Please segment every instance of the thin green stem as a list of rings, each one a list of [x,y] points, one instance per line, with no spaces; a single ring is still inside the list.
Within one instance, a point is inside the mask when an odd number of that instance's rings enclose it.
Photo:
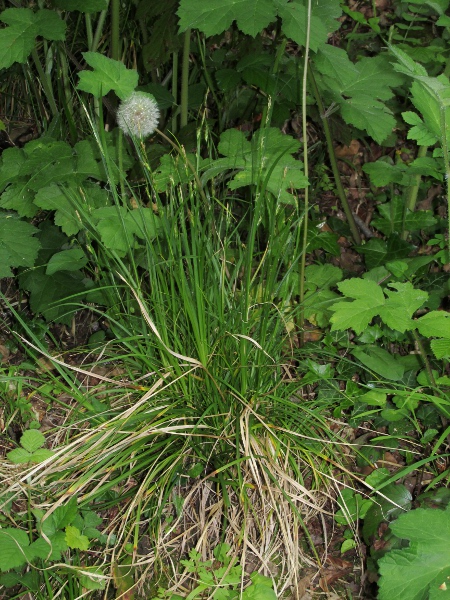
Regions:
[[[361,238],[345,193],[341,180],[333,145],[333,140],[328,120],[316,81],[313,73],[310,69],[308,72],[308,78],[315,99],[321,115],[330,163],[334,177],[337,192],[344,211],[354,240],[357,245],[361,244]]]
[[[96,52],[98,48],[103,31],[104,24],[107,14],[107,9],[101,11],[98,18],[95,33],[92,42],[92,46],[90,49],[91,51]]]
[[[120,0],[111,0],[111,58],[118,61],[120,56],[119,45],[120,23]]]
[[[189,74],[189,64],[190,46],[191,30],[189,27],[185,32],[182,62],[181,91],[181,103],[180,124],[181,128],[187,125],[188,119],[188,96]]]
[[[90,51],[92,51],[93,41],[93,32],[91,14],[89,13],[85,13],[85,22],[86,32],[87,42],[87,46]]]
[[[418,334],[416,329],[413,329],[412,332],[415,342],[419,350],[420,354],[425,366],[429,381],[433,388],[437,387],[434,377],[433,371],[431,365],[429,361],[421,340]]]
[[[55,100],[52,86],[51,85],[51,80],[50,75],[45,73],[43,69],[37,52],[36,47],[34,47],[31,54],[34,63],[38,72],[41,84],[43,88],[53,116],[56,117],[59,113]]]
[[[178,102],[178,69],[179,59],[178,52],[174,52],[172,59],[172,95],[174,99],[174,105],[176,106]],[[175,134],[177,133],[177,111],[174,109],[172,116],[172,133]]]
[[[304,61],[304,66],[302,88],[302,124],[303,146],[304,174],[307,179],[309,175],[308,145],[307,122],[307,87],[309,71],[309,55],[312,0],[308,0],[307,9],[307,22]],[[305,188],[304,199],[304,221],[302,241],[302,250],[300,263],[299,284],[299,301],[300,305],[299,322],[300,345],[303,345],[304,341],[303,329],[304,327],[304,314],[303,305],[305,294],[305,280],[306,254],[308,230],[309,191],[308,184]]]
[[[447,135],[446,110],[448,108],[441,103],[440,106],[440,116],[442,136],[441,143],[442,147],[445,170],[445,175],[447,191],[447,207],[448,229],[448,246],[450,252],[450,200],[449,196],[450,186],[449,180],[450,176],[450,166],[449,151]]]
[[[406,219],[408,212],[414,212],[415,210],[418,194],[419,189],[421,181],[421,176],[418,172],[418,174],[414,175],[412,179],[412,185],[408,188],[407,192],[405,205],[404,210],[402,228],[401,235],[401,239],[406,240],[409,232],[405,229]],[[417,158],[422,158],[426,156],[428,146],[420,146],[417,154]]]

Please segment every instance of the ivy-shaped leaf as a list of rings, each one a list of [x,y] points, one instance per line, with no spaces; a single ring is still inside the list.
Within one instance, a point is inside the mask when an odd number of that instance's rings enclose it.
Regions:
[[[81,71],[77,89],[90,93],[98,98],[107,95],[112,89],[120,99],[124,99],[132,93],[138,84],[138,73],[134,70],[127,69],[123,63],[106,57],[98,53],[92,52],[84,52],[83,56],[88,65],[95,69],[92,71]]]

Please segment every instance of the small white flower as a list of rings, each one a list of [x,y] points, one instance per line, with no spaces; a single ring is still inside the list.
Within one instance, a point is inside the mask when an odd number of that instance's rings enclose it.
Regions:
[[[117,111],[117,123],[124,133],[140,138],[145,138],[154,132],[158,125],[160,113],[156,100],[152,95],[144,92],[133,92],[126,100],[122,101]]]

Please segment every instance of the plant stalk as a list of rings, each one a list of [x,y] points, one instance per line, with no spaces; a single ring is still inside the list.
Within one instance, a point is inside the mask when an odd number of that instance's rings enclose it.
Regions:
[[[188,120],[188,96],[189,74],[189,64],[190,46],[191,30],[189,27],[185,32],[182,62],[181,91],[181,101],[180,124],[181,128],[186,127]]]
[[[308,79],[322,119],[323,127],[326,140],[328,153],[338,195],[345,214],[354,240],[357,245],[361,244],[361,237],[343,187],[334,150],[333,141],[327,115],[319,91],[314,75],[312,71],[308,69]]]
[[[421,174],[416,174],[413,178],[413,183],[409,187],[407,191],[406,201],[404,210],[402,228],[401,239],[406,240],[409,232],[405,228],[406,219],[408,211],[413,213],[415,210],[418,194],[419,189],[421,181]],[[417,158],[421,158],[425,157],[427,152],[428,148],[427,146],[419,146]]]

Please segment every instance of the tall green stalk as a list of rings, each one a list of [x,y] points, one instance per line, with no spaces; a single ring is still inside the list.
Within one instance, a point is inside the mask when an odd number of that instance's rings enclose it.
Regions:
[[[303,146],[304,174],[307,179],[309,175],[308,143],[307,120],[307,90],[309,59],[310,40],[311,18],[312,5],[310,0],[308,0],[307,9],[307,19],[306,36],[304,56],[304,64],[302,88],[302,124]],[[307,185],[304,192],[304,217],[302,243],[302,250],[300,263],[299,284],[299,302],[300,306],[299,321],[299,326],[300,344],[303,344],[304,313],[303,305],[305,294],[305,275],[308,228],[309,196],[309,186]]]
[[[188,122],[188,97],[189,75],[189,62],[190,50],[191,30],[189,27],[184,34],[184,41],[182,63],[181,86],[181,96],[180,119],[180,125],[182,129]]]
[[[308,80],[320,113],[322,120],[330,163],[335,181],[336,189],[354,240],[357,245],[361,244],[361,237],[358,229],[346,195],[342,183],[334,150],[333,140],[327,116],[313,72],[308,69]]]
[[[120,34],[120,0],[111,0],[111,58],[115,60],[120,60],[119,38]]]
[[[418,173],[412,177],[412,183],[409,187],[407,191],[406,200],[404,209],[401,235],[401,239],[406,240],[409,232],[405,229],[405,225],[406,219],[408,212],[414,212],[415,210],[421,179],[422,179],[420,173]],[[428,148],[427,146],[419,146],[417,158],[421,158],[425,157],[427,152]]]

